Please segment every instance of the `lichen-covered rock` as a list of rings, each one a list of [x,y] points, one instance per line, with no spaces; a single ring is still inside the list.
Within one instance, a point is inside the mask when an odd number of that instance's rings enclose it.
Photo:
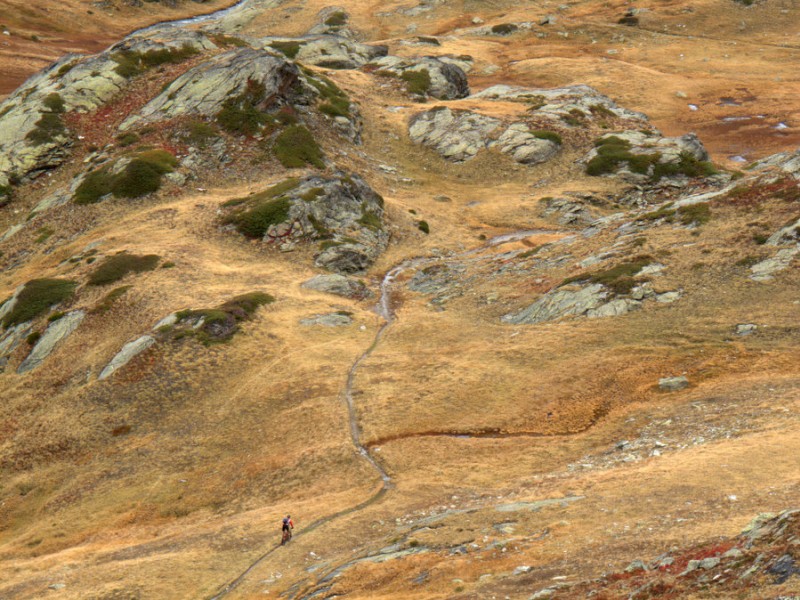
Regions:
[[[518,163],[531,165],[545,162],[554,156],[560,148],[559,144],[547,139],[541,139],[532,134],[527,125],[520,123],[514,123],[497,139],[497,146],[501,152],[508,154]]]
[[[389,49],[385,46],[362,44],[353,40],[337,35],[313,35],[294,38],[286,38],[268,37],[261,40],[262,48],[282,51],[286,56],[303,64],[311,65],[333,69],[357,69],[378,58],[387,55]]]
[[[36,368],[51,354],[53,350],[77,328],[86,316],[86,312],[78,310],[69,313],[60,318],[49,325],[30,353],[16,371],[21,374]]]
[[[782,228],[770,236],[765,244],[772,246],[777,246],[791,244],[800,242],[800,218],[798,220]]]
[[[322,275],[318,275],[303,283],[301,287],[353,299],[362,299],[370,297],[372,294],[363,282],[352,278],[337,274],[326,274]]]
[[[155,343],[155,338],[149,335],[144,335],[131,342],[125,344],[102,371],[97,380],[105,380],[127,364],[132,359],[146,350]]]
[[[409,134],[412,141],[432,148],[448,160],[460,162],[473,158],[480,151],[486,148],[491,134],[501,127],[501,120],[470,111],[462,110],[454,110],[444,107],[438,107],[414,116],[409,124]]]
[[[379,70],[402,77],[404,73],[426,71],[431,82],[424,94],[443,100],[464,98],[468,96],[470,92],[466,74],[462,68],[453,62],[434,57],[403,58],[395,56],[387,56],[372,62]]]
[[[502,316],[502,322],[512,324],[534,324],[558,319],[567,316],[577,316],[586,314],[590,310],[596,309],[603,305],[609,294],[605,287],[599,284],[594,284],[577,290],[558,289],[548,293],[526,308],[519,312]]]
[[[750,278],[755,281],[769,281],[773,279],[775,274],[788,268],[800,253],[800,245],[793,248],[785,248],[778,251],[774,256],[764,260],[752,266]]]
[[[384,200],[358,175],[341,173],[333,176],[309,176],[299,180],[288,180],[259,195],[245,199],[224,219],[245,235],[285,246],[301,241],[321,241],[321,251],[314,260],[317,265],[335,272],[346,274],[359,272],[371,265],[388,243],[388,234],[383,226]]]
[[[409,125],[409,134],[412,141],[432,148],[445,158],[454,162],[462,162],[473,158],[482,150],[495,147],[500,151],[522,164],[534,165],[547,161],[558,152],[560,145],[551,139],[543,139],[534,134],[525,123],[513,123],[507,126],[501,120],[471,111],[463,110],[452,110],[446,107],[437,107],[413,116]]]
[[[238,48],[217,56],[192,68],[174,81],[156,97],[144,106],[138,114],[130,116],[120,125],[120,131],[141,125],[188,115],[212,117],[221,111],[226,101],[243,93],[252,83],[264,85],[264,103],[275,104],[291,95],[293,86],[299,79],[299,71],[294,63],[265,51],[248,48]]]
[[[30,177],[59,165],[67,158],[72,137],[63,120],[62,113],[73,111],[88,112],[96,109],[110,100],[126,86],[128,79],[118,72],[120,63],[114,58],[125,52],[136,53],[188,47],[198,51],[216,47],[209,39],[200,33],[177,29],[155,31],[129,37],[100,54],[88,57],[70,54],[32,77],[0,105],[0,185],[7,185],[12,175],[18,178]]]
[[[472,95],[472,98],[479,99],[524,102],[531,105],[535,110],[535,115],[560,119],[566,116],[573,115],[576,110],[587,116],[595,114],[610,114],[616,117],[648,123],[647,115],[620,107],[609,98],[588,85],[577,85],[560,88],[544,89],[523,88],[505,85],[495,85]]]

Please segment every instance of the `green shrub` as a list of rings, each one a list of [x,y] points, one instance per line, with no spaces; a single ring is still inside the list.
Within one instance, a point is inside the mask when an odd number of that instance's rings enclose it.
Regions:
[[[601,284],[617,295],[627,294],[636,286],[637,282],[633,277],[646,266],[653,262],[653,258],[648,255],[640,255],[631,260],[602,271],[591,274],[585,274],[571,277],[563,281],[562,285],[575,282],[584,282]]]
[[[682,224],[687,225],[702,225],[707,223],[711,218],[711,211],[708,203],[698,203],[690,205],[684,206],[677,209],[676,214]]]
[[[4,327],[14,326],[33,319],[46,311],[52,306],[69,299],[74,295],[77,283],[73,281],[61,279],[36,279],[28,282],[18,296],[14,307],[4,318],[2,322]]]
[[[276,300],[272,295],[262,292],[251,292],[237,296],[223,304],[220,308],[223,311],[230,313],[239,318],[252,315],[256,311],[258,307],[272,303]]]
[[[64,317],[66,313],[62,311],[56,311],[49,315],[47,320],[49,324],[50,323],[54,322]]]
[[[133,155],[131,160],[120,173],[112,174],[111,169],[107,166],[89,173],[75,191],[74,203],[82,205],[96,203],[104,196],[111,193],[116,197],[134,199],[156,191],[160,188],[162,175],[171,172],[178,164],[177,159],[167,151],[161,150],[146,150]]]
[[[339,116],[346,117],[350,117],[350,103],[348,99],[344,98],[340,98],[336,97],[319,105],[319,110],[323,113],[333,117]]]
[[[767,234],[759,233],[755,233],[752,237],[753,240],[756,244],[761,245],[765,244],[768,240],[770,236]]]
[[[33,346],[38,342],[42,335],[42,333],[38,331],[29,334],[26,338],[26,342],[28,345]]]
[[[494,25],[491,29],[491,33],[498,35],[509,35],[517,31],[518,29],[517,25],[510,23],[505,23]]]
[[[65,109],[65,105],[63,100],[59,93],[54,92],[45,97],[43,101],[44,106],[49,109],[53,113],[63,113]]]
[[[235,297],[214,309],[183,310],[177,313],[178,324],[183,326],[190,325],[191,329],[182,329],[164,332],[173,334],[173,339],[179,339],[189,336],[196,336],[203,344],[208,345],[212,343],[227,341],[238,331],[238,323],[251,317],[259,307],[274,302],[275,298],[267,293],[259,292],[252,292]],[[194,330],[202,322],[198,331]]]
[[[233,224],[240,233],[251,238],[263,238],[270,226],[287,221],[291,204],[287,198],[260,201],[256,206],[230,216],[226,219],[227,223]]]
[[[57,74],[59,76],[63,76],[67,74],[77,63],[78,62],[71,62],[73,63],[68,63],[63,65],[58,69]]]
[[[348,20],[348,17],[346,13],[341,11],[337,11],[333,13],[324,21],[325,25],[332,27],[338,27],[346,25]]]
[[[366,227],[373,230],[377,231],[381,229],[382,225],[380,217],[375,213],[371,211],[366,210],[366,207],[362,205],[362,214],[357,222]]]
[[[418,222],[417,226],[419,230],[426,234],[430,234],[430,229],[429,224],[425,221],[423,220]]]
[[[156,255],[147,255],[139,256],[123,252],[107,258],[90,274],[88,281],[88,285],[105,285],[116,282],[130,273],[139,273],[153,270],[157,267],[160,257]]]
[[[116,137],[117,143],[120,147],[127,147],[139,141],[139,136],[133,132],[129,132],[120,135]]]
[[[215,34],[211,36],[214,43],[219,46],[226,47],[244,47],[248,45],[244,40],[240,38],[235,36],[231,36],[223,34]]]
[[[58,113],[42,113],[39,121],[35,124],[35,128],[26,134],[26,139],[37,145],[54,142],[56,138],[64,134],[67,129]]]
[[[294,59],[299,52],[301,45],[299,42],[293,41],[275,41],[270,44],[271,47],[280,52],[290,59]]]
[[[149,68],[162,65],[181,62],[188,58],[198,54],[198,50],[187,44],[179,48],[166,48],[144,52],[137,52],[126,50],[114,53],[111,57],[117,64],[114,72],[125,78],[131,78],[142,73]]]
[[[594,104],[589,107],[590,112],[594,115],[606,118],[612,118],[616,117],[615,113],[602,104]]]
[[[249,79],[244,91],[234,98],[227,100],[215,118],[221,127],[230,133],[246,135],[254,135],[270,120],[269,116],[259,108],[267,101],[265,84]]]
[[[431,79],[429,71],[425,68],[420,70],[407,70],[402,73],[400,77],[406,84],[406,88],[409,94],[423,96],[427,95],[431,85]]]
[[[638,217],[635,221],[644,222],[652,222],[661,219],[665,219],[669,222],[671,222],[676,212],[672,207],[674,203],[670,202],[655,211],[652,211]]]
[[[324,168],[324,154],[311,133],[307,128],[301,125],[295,125],[287,128],[278,135],[274,144],[274,151],[277,158],[282,165],[287,168],[299,168],[309,165],[319,168]]]
[[[552,131],[544,130],[536,130],[531,132],[536,138],[550,141],[558,145],[562,145],[563,142],[561,136],[557,133]]]
[[[97,305],[91,312],[97,314],[101,314],[107,312],[119,298],[123,296],[133,286],[129,285],[125,285],[116,288],[107,294]]]
[[[218,137],[217,132],[213,126],[203,121],[193,121],[188,123],[184,132],[184,138],[188,144],[201,148],[205,148],[214,140]]]

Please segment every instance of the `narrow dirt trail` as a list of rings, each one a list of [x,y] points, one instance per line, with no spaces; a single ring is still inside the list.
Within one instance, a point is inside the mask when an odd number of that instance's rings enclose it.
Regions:
[[[376,350],[388,330],[398,318],[392,309],[392,293],[395,282],[405,271],[438,263],[453,257],[435,257],[433,258],[414,258],[408,259],[393,267],[385,274],[380,286],[380,296],[375,310],[383,319],[383,324],[378,328],[371,344],[354,362],[348,372],[342,395],[348,412],[348,420],[352,444],[359,454],[372,468],[381,479],[380,487],[368,498],[358,505],[318,519],[294,535],[294,539],[304,536],[337,519],[354,514],[374,504],[383,498],[393,487],[391,475],[370,450],[378,444],[362,444],[361,439],[361,432],[353,393],[359,368]],[[457,257],[462,258],[474,255],[488,249],[536,235],[557,233],[549,230],[525,230],[494,237],[477,248],[460,253]],[[276,544],[250,564],[241,574],[221,588],[210,600],[219,600],[233,591],[258,567],[276,551],[280,548],[280,544]],[[539,434],[491,432],[453,433],[438,432],[413,435],[406,437],[420,437],[428,435],[448,436],[465,438],[539,436]]]

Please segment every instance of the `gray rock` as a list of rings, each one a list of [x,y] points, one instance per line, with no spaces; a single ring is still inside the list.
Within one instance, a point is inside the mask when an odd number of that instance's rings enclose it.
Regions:
[[[662,391],[679,391],[689,387],[689,382],[686,376],[678,376],[674,377],[661,378],[658,383],[659,387]]]
[[[583,224],[589,224],[595,222],[595,217],[585,204],[580,200],[573,198],[559,197],[557,198],[548,198],[542,202],[544,208],[543,212],[543,216],[548,217],[553,215],[557,215],[557,222],[561,225],[565,226]]]
[[[438,107],[413,116],[409,126],[409,134],[412,141],[432,148],[448,160],[460,162],[473,158],[478,152],[486,148],[489,135],[500,127],[502,121],[467,110],[454,110],[444,107]]]
[[[14,294],[0,305],[0,322],[13,310],[16,305],[17,299],[20,294],[24,289],[25,285],[19,285],[15,290]]]
[[[364,283],[356,279],[337,274],[326,274],[324,275],[318,275],[303,283],[301,287],[353,299],[364,299],[372,296],[371,292]]]
[[[758,263],[751,267],[751,272],[750,279],[761,282],[772,280],[775,274],[788,268],[800,252],[800,245],[796,246],[798,247],[781,249],[772,257]]]
[[[586,314],[590,310],[596,309],[603,304],[608,295],[607,290],[601,284],[594,284],[577,290],[558,289],[548,293],[520,312],[506,315],[501,318],[502,322],[512,324],[532,324],[555,320],[567,316],[577,316]]]
[[[346,326],[352,324],[353,320],[350,315],[342,312],[336,312],[334,313],[315,315],[313,317],[305,318],[300,321],[300,324],[306,326],[313,326],[317,325],[329,327],[337,327]]]
[[[31,330],[31,322],[26,322],[17,325],[6,330],[0,338],[0,371],[1,373],[9,357],[23,340],[27,337]]]
[[[293,86],[300,78],[299,70],[293,63],[262,50],[239,48],[216,56],[196,66],[179,77],[140,110],[138,114],[128,117],[120,126],[120,130],[183,116],[193,115],[211,117],[217,114],[229,98],[241,94],[247,87],[249,80],[261,83],[266,87],[265,105],[277,105],[282,101],[293,99]]]
[[[84,311],[78,310],[69,313],[49,325],[26,359],[22,362],[17,371],[19,373],[24,373],[38,367],[52,352],[55,348],[73,332],[80,324],[87,314]]]
[[[163,327],[166,327],[174,325],[178,322],[178,317],[177,313],[171,313],[157,322],[153,327],[153,330],[156,331]]]
[[[641,560],[638,559],[631,562],[625,569],[625,573],[633,573],[639,571],[648,571],[648,566]]]
[[[776,246],[796,243],[800,241],[800,218],[798,220],[782,228],[769,237],[766,244],[772,246]]]
[[[682,291],[670,291],[659,294],[655,296],[656,301],[660,303],[672,303],[678,300],[682,297]]]
[[[554,156],[558,151],[560,146],[552,141],[538,138],[531,133],[527,125],[520,123],[514,123],[497,139],[497,145],[501,152],[511,155],[517,163],[534,165],[545,162]]]
[[[265,50],[281,44],[295,44],[299,46],[297,54],[294,59],[300,63],[335,69],[357,69],[378,58],[387,55],[389,47],[383,46],[362,44],[339,35],[320,35],[316,36],[304,36],[296,38],[265,38],[260,41]]]
[[[124,345],[119,352],[100,373],[98,380],[102,381],[114,374],[118,370],[126,365],[132,359],[143,352],[155,343],[155,339],[152,336],[146,335]]]
[[[431,84],[427,94],[435,98],[446,100],[463,98],[469,95],[470,91],[466,74],[461,66],[437,57],[402,58],[394,56],[387,56],[372,62],[377,66],[379,71],[384,71],[400,76],[405,72],[414,71],[427,71],[430,77]]]
[[[754,324],[737,324],[735,327],[735,334],[741,336],[747,336],[753,334],[758,330],[758,326]]]
[[[533,568],[527,565],[522,565],[517,567],[516,567],[512,573],[512,575],[517,576],[523,574],[529,573],[532,569]]]
[[[641,308],[641,302],[633,299],[625,298],[617,298],[594,309],[587,310],[585,315],[589,318],[598,318],[620,316],[637,309]]]

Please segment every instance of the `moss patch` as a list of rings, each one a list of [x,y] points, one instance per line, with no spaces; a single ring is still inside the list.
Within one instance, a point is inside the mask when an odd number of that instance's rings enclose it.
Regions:
[[[245,90],[237,96],[226,101],[221,110],[216,116],[216,120],[222,128],[230,133],[245,135],[254,135],[266,124],[273,119],[263,111],[264,105],[267,100],[266,93],[266,88],[264,84],[251,79],[247,82]]]
[[[206,345],[229,340],[239,329],[239,322],[249,319],[259,307],[275,302],[275,298],[269,294],[262,292],[251,292],[233,298],[216,308],[209,309],[187,310],[177,313],[178,324],[170,330],[162,333],[169,335],[174,339],[178,339],[193,336]]]
[[[26,135],[26,139],[36,146],[54,142],[56,138],[61,136],[66,132],[66,128],[61,117],[58,113],[42,113],[40,119],[36,123],[34,128]]]
[[[293,41],[274,41],[269,45],[280,52],[290,59],[294,59],[299,52],[301,45],[299,42]]]
[[[123,252],[107,258],[93,271],[88,280],[89,285],[105,285],[116,282],[130,273],[139,273],[154,270],[160,261],[160,257],[156,255],[147,255],[139,256]]]
[[[346,13],[342,11],[337,11],[333,13],[324,21],[325,25],[332,27],[340,27],[346,25],[348,21],[348,17]]]
[[[648,255],[640,255],[629,261],[620,264],[608,269],[591,274],[578,275],[565,280],[562,285],[575,282],[597,283],[604,286],[617,295],[622,295],[630,293],[637,283],[634,276],[645,267],[653,262],[653,258]]]
[[[552,131],[546,130],[535,130],[531,132],[536,138],[550,141],[558,145],[562,145],[563,141],[561,136],[557,133]]]
[[[400,77],[406,84],[406,88],[409,94],[421,96],[426,96],[430,90],[431,84],[431,79],[429,71],[425,68],[420,70],[407,70],[402,73]]]
[[[116,197],[134,199],[156,191],[160,189],[162,176],[167,173],[172,172],[179,162],[172,154],[163,150],[148,150],[133,155],[130,161],[120,173],[112,174],[110,165],[89,173],[78,187],[73,200],[77,204],[90,204],[98,202],[105,195],[112,194]]]
[[[33,319],[47,311],[53,306],[73,297],[77,284],[73,281],[61,279],[36,279],[28,282],[18,296],[14,307],[5,317],[2,323],[4,327],[10,327]]]
[[[307,165],[313,166],[320,169],[324,168],[324,154],[311,133],[307,128],[301,125],[289,126],[277,136],[274,145],[274,152],[276,157],[285,168],[301,168]]]
[[[188,58],[198,54],[198,50],[189,45],[184,45],[179,48],[167,48],[142,52],[137,52],[126,50],[115,53],[110,57],[118,64],[114,72],[125,78],[131,78],[142,73],[150,68],[167,64],[182,62]]]

